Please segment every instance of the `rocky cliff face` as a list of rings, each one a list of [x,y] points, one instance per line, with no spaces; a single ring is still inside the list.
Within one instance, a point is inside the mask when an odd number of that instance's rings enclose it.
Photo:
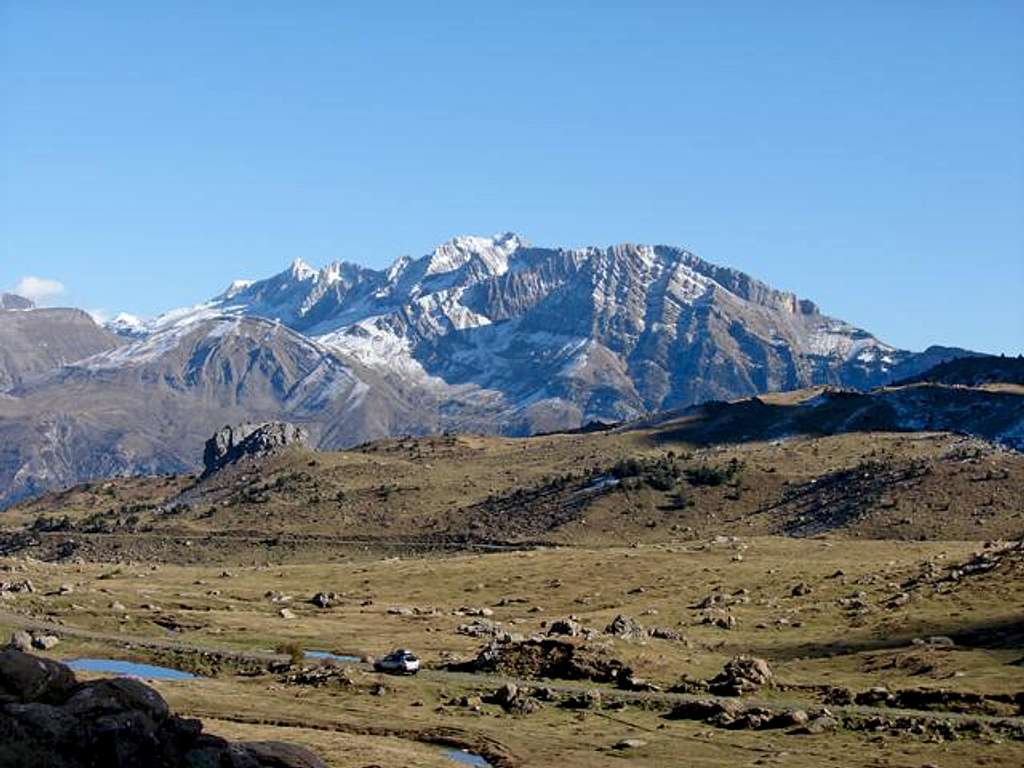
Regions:
[[[5,292],[0,294],[0,310],[21,310],[32,309],[35,305],[31,300],[19,295]]]
[[[308,443],[309,435],[305,429],[285,422],[269,422],[261,424],[246,423],[234,426],[227,425],[216,432],[205,444],[203,459],[206,474],[211,474],[219,469],[244,457],[257,457],[264,456],[291,445],[304,445]]]

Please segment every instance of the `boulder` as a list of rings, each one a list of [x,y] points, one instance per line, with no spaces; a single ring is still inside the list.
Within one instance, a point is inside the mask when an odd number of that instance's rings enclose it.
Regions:
[[[616,616],[610,624],[605,629],[605,633],[629,640],[641,640],[647,638],[647,633],[643,626],[637,621],[631,617],[620,614]]]
[[[226,764],[232,768],[327,768],[326,764],[310,751],[296,745],[280,742],[266,741],[268,742],[244,742],[231,745],[228,749],[228,760]]]
[[[567,636],[574,637],[580,635],[583,628],[575,616],[570,615],[569,617],[554,620],[550,624],[547,632],[548,636]]]
[[[77,682],[73,672],[66,666],[57,662],[25,653],[14,648],[8,648],[0,651],[0,702],[7,700],[22,702],[40,702],[47,703],[63,701]]]
[[[57,636],[50,634],[40,634],[33,636],[31,644],[34,648],[41,650],[49,650],[59,644],[60,640]]]
[[[202,734],[201,721],[174,716],[160,694],[137,680],[118,678],[78,683],[70,670],[62,664],[8,648],[0,652],[0,765],[27,768],[129,768],[148,766],[167,768],[325,768],[325,764],[307,749],[278,742],[230,743],[221,738]]]

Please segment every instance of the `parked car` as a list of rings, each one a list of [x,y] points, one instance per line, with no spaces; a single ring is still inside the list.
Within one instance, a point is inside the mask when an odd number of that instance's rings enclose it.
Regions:
[[[398,649],[374,662],[374,669],[380,672],[396,674],[415,674],[420,668],[420,660],[411,652],[405,649]]]

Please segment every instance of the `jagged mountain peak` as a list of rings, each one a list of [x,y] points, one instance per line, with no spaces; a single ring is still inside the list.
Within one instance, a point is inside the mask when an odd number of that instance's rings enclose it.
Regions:
[[[288,272],[293,279],[300,281],[315,280],[319,272],[297,256],[290,265]]]
[[[512,232],[506,232],[487,237],[469,235],[457,236],[438,246],[427,257],[426,275],[437,275],[455,271],[474,258],[478,259],[492,275],[501,275],[508,271],[510,258],[518,249],[528,246],[524,239]]]

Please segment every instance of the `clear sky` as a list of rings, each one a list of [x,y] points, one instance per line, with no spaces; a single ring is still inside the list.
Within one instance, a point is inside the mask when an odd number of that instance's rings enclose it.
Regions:
[[[883,0],[751,2],[345,2],[341,0],[148,2],[0,0],[0,288],[22,286],[52,302],[146,315],[207,298],[238,277],[267,277],[298,256],[317,266],[339,257],[381,267],[402,254],[421,255],[452,235],[515,230],[537,245],[606,245],[622,241],[677,244],[812,299],[828,311],[909,349],[939,342],[1013,353],[1024,351],[1024,8],[1020,0]]]

